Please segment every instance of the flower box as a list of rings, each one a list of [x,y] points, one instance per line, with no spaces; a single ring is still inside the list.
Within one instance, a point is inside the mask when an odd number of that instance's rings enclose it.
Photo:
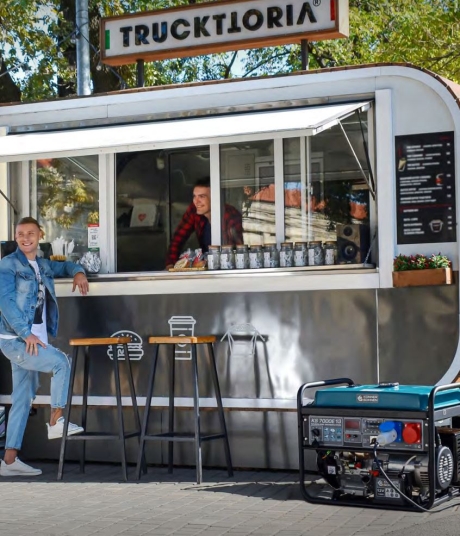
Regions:
[[[418,286],[439,285],[452,284],[452,268],[436,268],[432,269],[406,270],[393,272],[393,287],[409,287]]]

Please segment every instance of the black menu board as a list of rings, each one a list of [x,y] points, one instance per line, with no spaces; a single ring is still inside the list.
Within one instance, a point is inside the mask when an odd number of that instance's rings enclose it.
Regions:
[[[456,241],[454,136],[454,132],[445,132],[400,136],[396,137],[397,236],[397,244],[454,242]]]

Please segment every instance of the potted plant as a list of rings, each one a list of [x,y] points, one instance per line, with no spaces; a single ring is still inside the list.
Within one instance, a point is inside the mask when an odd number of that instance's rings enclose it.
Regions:
[[[451,262],[446,256],[439,253],[438,255],[433,254],[429,257],[420,254],[408,256],[404,255],[399,255],[394,259],[393,266],[393,287],[403,287],[433,285],[452,284],[452,267]]]

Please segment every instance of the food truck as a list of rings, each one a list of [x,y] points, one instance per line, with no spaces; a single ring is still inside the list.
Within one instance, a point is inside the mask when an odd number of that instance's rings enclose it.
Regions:
[[[460,86],[410,64],[377,64],[300,72],[279,76],[132,89],[106,94],[0,107],[0,189],[6,196],[0,198],[0,234],[3,255],[13,248],[14,224],[23,216],[34,215],[45,228],[41,248],[43,256],[58,255],[81,262],[89,271],[90,293],[86,298],[72,294],[70,280],[55,280],[60,309],[60,330],[56,345],[67,351],[69,338],[130,334],[130,355],[140,407],[145,406],[146,380],[152,352],[148,336],[176,334],[217,335],[216,358],[235,467],[295,469],[298,465],[296,435],[296,391],[302,383],[341,375],[369,385],[384,381],[428,385],[451,382],[460,370],[458,284],[396,288],[392,284],[393,259],[397,254],[447,254],[457,274],[459,261],[457,183],[460,148]],[[185,211],[190,205],[196,180],[210,179],[212,251],[225,255],[222,225],[227,204],[241,213],[244,247],[228,254],[259,255],[260,264],[227,265],[205,270],[170,271],[165,268],[169,245]],[[110,359],[126,359],[120,348],[102,349],[91,364],[89,424],[117,422]],[[24,446],[34,457],[57,458],[57,446],[47,444],[43,423],[49,398],[49,380],[45,378],[35,401],[39,415],[30,418]],[[180,427],[192,426],[189,409],[192,405],[190,350],[185,346],[175,354]],[[154,427],[161,431],[167,424],[167,360],[162,358],[158,374],[165,378],[154,392]],[[200,362],[200,403],[203,408],[212,410],[214,399],[205,359]],[[88,446],[88,460],[117,460],[117,450],[109,444],[94,442]],[[0,360],[0,405],[10,404],[11,382],[8,361]],[[211,466],[225,466],[221,447],[208,445],[203,462]],[[167,452],[152,444],[148,460],[161,464]],[[193,452],[177,448],[176,463],[193,464]],[[202,413],[203,427],[213,428],[218,420],[213,410]],[[181,249],[195,251],[199,246],[194,233]],[[133,462],[137,446],[133,441],[128,454]]]

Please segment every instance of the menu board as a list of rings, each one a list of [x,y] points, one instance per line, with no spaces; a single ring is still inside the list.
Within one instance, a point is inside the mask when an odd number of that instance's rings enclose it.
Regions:
[[[456,242],[454,136],[454,132],[445,132],[400,136],[396,136],[396,167],[397,211],[397,244]]]

